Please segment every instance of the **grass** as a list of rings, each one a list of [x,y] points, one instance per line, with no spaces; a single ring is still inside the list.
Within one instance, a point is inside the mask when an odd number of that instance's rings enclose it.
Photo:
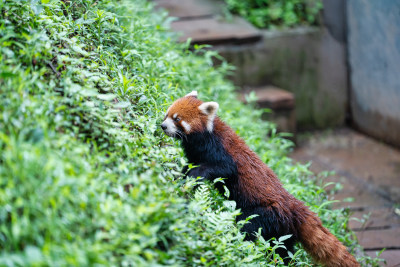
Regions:
[[[217,56],[214,52],[197,49],[192,53],[186,44],[177,44],[175,35],[170,32],[165,14],[153,12],[151,4],[141,0],[109,0],[105,1],[85,0],[69,1],[47,0],[0,0],[0,266],[216,266],[251,266],[280,265],[274,249],[280,242],[260,240],[256,243],[245,242],[239,230],[241,223],[235,223],[235,217],[239,212],[233,203],[225,200],[208,184],[193,190],[194,180],[183,181],[179,171],[185,162],[182,151],[176,142],[162,133],[158,128],[167,107],[177,98],[196,89],[202,99],[218,101],[221,107],[220,114],[276,172],[290,192],[307,203],[314,211],[318,212],[325,225],[354,251],[359,248],[347,226],[348,218],[342,210],[330,210],[327,195],[305,165],[295,165],[285,156],[292,144],[276,135],[274,125],[260,120],[261,113],[239,103],[233,93],[234,87],[223,78],[230,69],[225,63],[216,68],[212,66],[212,57]],[[311,261],[301,248],[292,261],[298,265],[311,265]],[[363,255],[360,260],[368,264],[372,261]]]

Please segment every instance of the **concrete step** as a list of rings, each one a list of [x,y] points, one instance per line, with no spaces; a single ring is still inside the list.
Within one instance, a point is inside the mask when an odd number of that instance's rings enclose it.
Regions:
[[[295,98],[293,94],[287,91],[277,87],[268,85],[270,86],[265,86],[261,87],[251,88],[244,91],[246,95],[251,92],[254,92],[258,98],[257,103],[261,108],[269,108],[274,110],[285,109],[295,109]]]
[[[277,126],[277,130],[280,132],[286,132],[291,133],[295,136],[296,130],[295,103],[295,98],[293,94],[287,91],[277,87],[271,86],[262,86],[264,87],[251,88],[247,88],[241,93],[240,98],[243,102],[246,102],[246,95],[252,92],[254,92],[257,97],[256,103],[258,108],[266,109],[270,109],[272,113],[265,112],[263,115],[263,119],[273,121]]]
[[[212,45],[229,44],[241,44],[257,42],[261,39],[261,35],[259,31],[242,18],[234,17],[230,22],[211,17],[213,18],[204,18],[189,20],[179,20],[172,23],[171,26],[174,31],[182,33],[178,40],[181,42],[186,42],[188,38],[191,38],[191,44],[208,44]]]
[[[385,229],[397,227],[400,227],[400,216],[395,213],[395,209],[391,208],[381,208],[379,209],[370,210],[364,211],[357,211],[352,214],[349,222],[349,226],[351,229],[361,231],[359,230]]]
[[[171,16],[178,18],[177,21],[172,22],[171,26],[174,31],[182,34],[179,38],[179,42],[186,42],[189,37],[192,44],[208,44],[212,45],[233,44],[235,45],[240,44],[253,43],[259,41],[262,37],[261,32],[245,20],[237,16],[233,16],[229,21],[223,18],[222,11],[224,4],[219,1],[207,0],[195,1],[197,0],[154,0],[156,8],[162,8],[167,10]]]
[[[356,235],[361,246],[363,246],[367,250],[379,250],[384,248],[391,249],[400,249],[400,228],[390,228],[392,229],[375,230],[355,231]]]

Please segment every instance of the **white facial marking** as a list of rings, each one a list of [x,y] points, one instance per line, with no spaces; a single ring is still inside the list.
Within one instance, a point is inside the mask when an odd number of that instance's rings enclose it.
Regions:
[[[190,125],[186,122],[182,120],[181,123],[183,127],[184,128],[186,133],[189,133],[191,129]]]
[[[173,116],[173,120],[174,118],[175,120],[178,115],[176,112]]]
[[[177,129],[172,119],[168,117],[163,123],[165,123],[165,125],[167,128],[165,129],[165,133],[170,136],[176,135],[175,134],[177,131]]]
[[[199,106],[200,111],[208,116],[207,123],[207,129],[210,133],[211,132],[213,131],[214,121],[216,114],[217,111],[219,107],[219,104],[216,102],[205,102]]]
[[[192,92],[186,95],[185,97],[192,96],[197,97],[198,96],[197,91],[192,91]]]

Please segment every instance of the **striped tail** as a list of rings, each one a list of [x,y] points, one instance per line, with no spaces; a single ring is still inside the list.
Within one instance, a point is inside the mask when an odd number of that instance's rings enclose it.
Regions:
[[[344,245],[332,234],[323,226],[320,220],[313,212],[309,212],[304,222],[300,225],[299,240],[307,252],[313,257],[316,262],[328,267],[347,267],[360,266],[353,255],[349,253]]]

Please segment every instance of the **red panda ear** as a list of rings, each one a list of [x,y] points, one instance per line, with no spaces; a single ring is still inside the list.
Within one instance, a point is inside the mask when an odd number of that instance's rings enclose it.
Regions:
[[[202,103],[199,107],[199,110],[203,113],[209,116],[215,116],[217,111],[219,107],[219,104],[216,102],[204,102],[206,103]]]
[[[186,95],[185,97],[193,96],[193,97],[197,98],[197,94],[198,96],[197,91],[192,91],[192,92]]]

